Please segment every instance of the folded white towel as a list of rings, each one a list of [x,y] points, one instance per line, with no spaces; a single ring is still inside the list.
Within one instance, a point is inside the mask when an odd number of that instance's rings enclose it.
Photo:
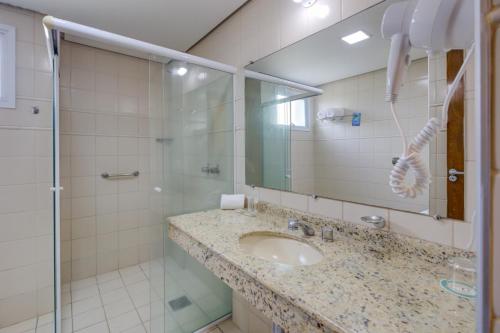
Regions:
[[[224,210],[239,209],[244,208],[245,195],[241,194],[222,194],[221,197],[220,208]]]

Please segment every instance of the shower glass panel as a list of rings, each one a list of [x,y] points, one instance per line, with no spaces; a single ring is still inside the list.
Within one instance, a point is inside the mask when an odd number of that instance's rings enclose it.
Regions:
[[[0,118],[0,155],[2,170],[0,183],[0,332],[42,332],[50,333],[54,331],[54,262],[53,258],[54,248],[54,192],[50,190],[53,185],[53,164],[55,155],[53,147],[54,133],[51,91],[49,86],[39,90],[44,93],[23,93],[22,99],[17,98],[17,109],[2,109],[8,117]],[[33,26],[33,16],[27,16],[22,13],[10,12],[8,16],[16,26],[24,26],[26,21]],[[25,70],[31,75],[36,74],[40,77],[50,79],[52,75],[50,67],[36,70]],[[29,114],[24,111],[27,105],[39,108],[39,112]],[[35,30],[24,30],[27,36],[32,36]],[[20,52],[20,57],[27,53],[28,48]],[[32,49],[35,44],[29,44]]]
[[[221,193],[233,193],[233,78],[231,74],[189,64],[173,61],[162,64],[150,60],[150,86],[149,105],[153,116],[149,127],[157,136],[150,144],[154,186],[163,218],[218,207]],[[231,290],[222,282],[168,238],[168,224],[164,224],[162,236],[153,242],[153,259],[150,265],[151,297],[151,331],[155,333],[193,332],[231,313],[232,309]]]
[[[309,114],[302,109],[296,107],[299,102],[305,103],[304,99],[310,96],[310,93],[278,84],[247,78],[245,83],[246,141],[246,183],[263,187],[290,191],[293,181],[291,153],[291,142],[299,136],[302,128],[309,126]]]

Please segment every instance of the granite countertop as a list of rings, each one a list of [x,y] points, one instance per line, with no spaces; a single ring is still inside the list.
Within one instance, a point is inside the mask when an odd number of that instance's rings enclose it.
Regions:
[[[288,231],[287,218],[291,212],[272,214],[268,211],[251,218],[237,211],[212,210],[169,218],[169,237],[177,243],[276,323],[292,332],[407,332],[416,333],[444,332],[463,333],[474,332],[474,302],[447,293],[440,289],[439,280],[447,276],[447,268],[444,262],[446,256],[457,254],[456,250],[421,241],[414,241],[386,232],[375,232],[336,221],[323,220],[317,217],[309,218],[309,222],[317,229],[316,236],[304,238],[301,231]],[[324,252],[323,262],[308,266],[290,266],[274,263],[245,254],[239,247],[239,239],[242,235],[257,231],[269,231],[283,233],[308,243]],[[322,223],[335,226],[335,241],[330,243],[321,242],[319,228]]]

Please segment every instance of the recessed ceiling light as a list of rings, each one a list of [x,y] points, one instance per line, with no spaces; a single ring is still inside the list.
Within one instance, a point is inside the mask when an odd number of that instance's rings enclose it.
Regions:
[[[176,71],[176,74],[180,76],[184,76],[188,71],[187,68],[183,67],[179,67]]]
[[[352,45],[353,44],[360,42],[369,38],[370,38],[370,36],[364,32],[360,30],[356,32],[343,37],[341,39],[347,43]]]

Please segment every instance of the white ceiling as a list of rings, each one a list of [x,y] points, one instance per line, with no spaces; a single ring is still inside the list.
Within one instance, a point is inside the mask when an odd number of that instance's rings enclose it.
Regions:
[[[287,47],[257,61],[246,67],[251,70],[308,85],[315,86],[387,67],[390,42],[382,38],[380,28],[383,15],[386,8],[395,0],[387,0],[381,3]],[[359,30],[366,32],[371,38],[353,45],[346,44],[341,38]],[[414,49],[411,54],[413,60],[426,56],[425,52]]]
[[[244,3],[247,0],[111,0],[2,0],[6,3],[47,14],[63,19],[109,31],[181,51],[185,51],[189,48]]]

